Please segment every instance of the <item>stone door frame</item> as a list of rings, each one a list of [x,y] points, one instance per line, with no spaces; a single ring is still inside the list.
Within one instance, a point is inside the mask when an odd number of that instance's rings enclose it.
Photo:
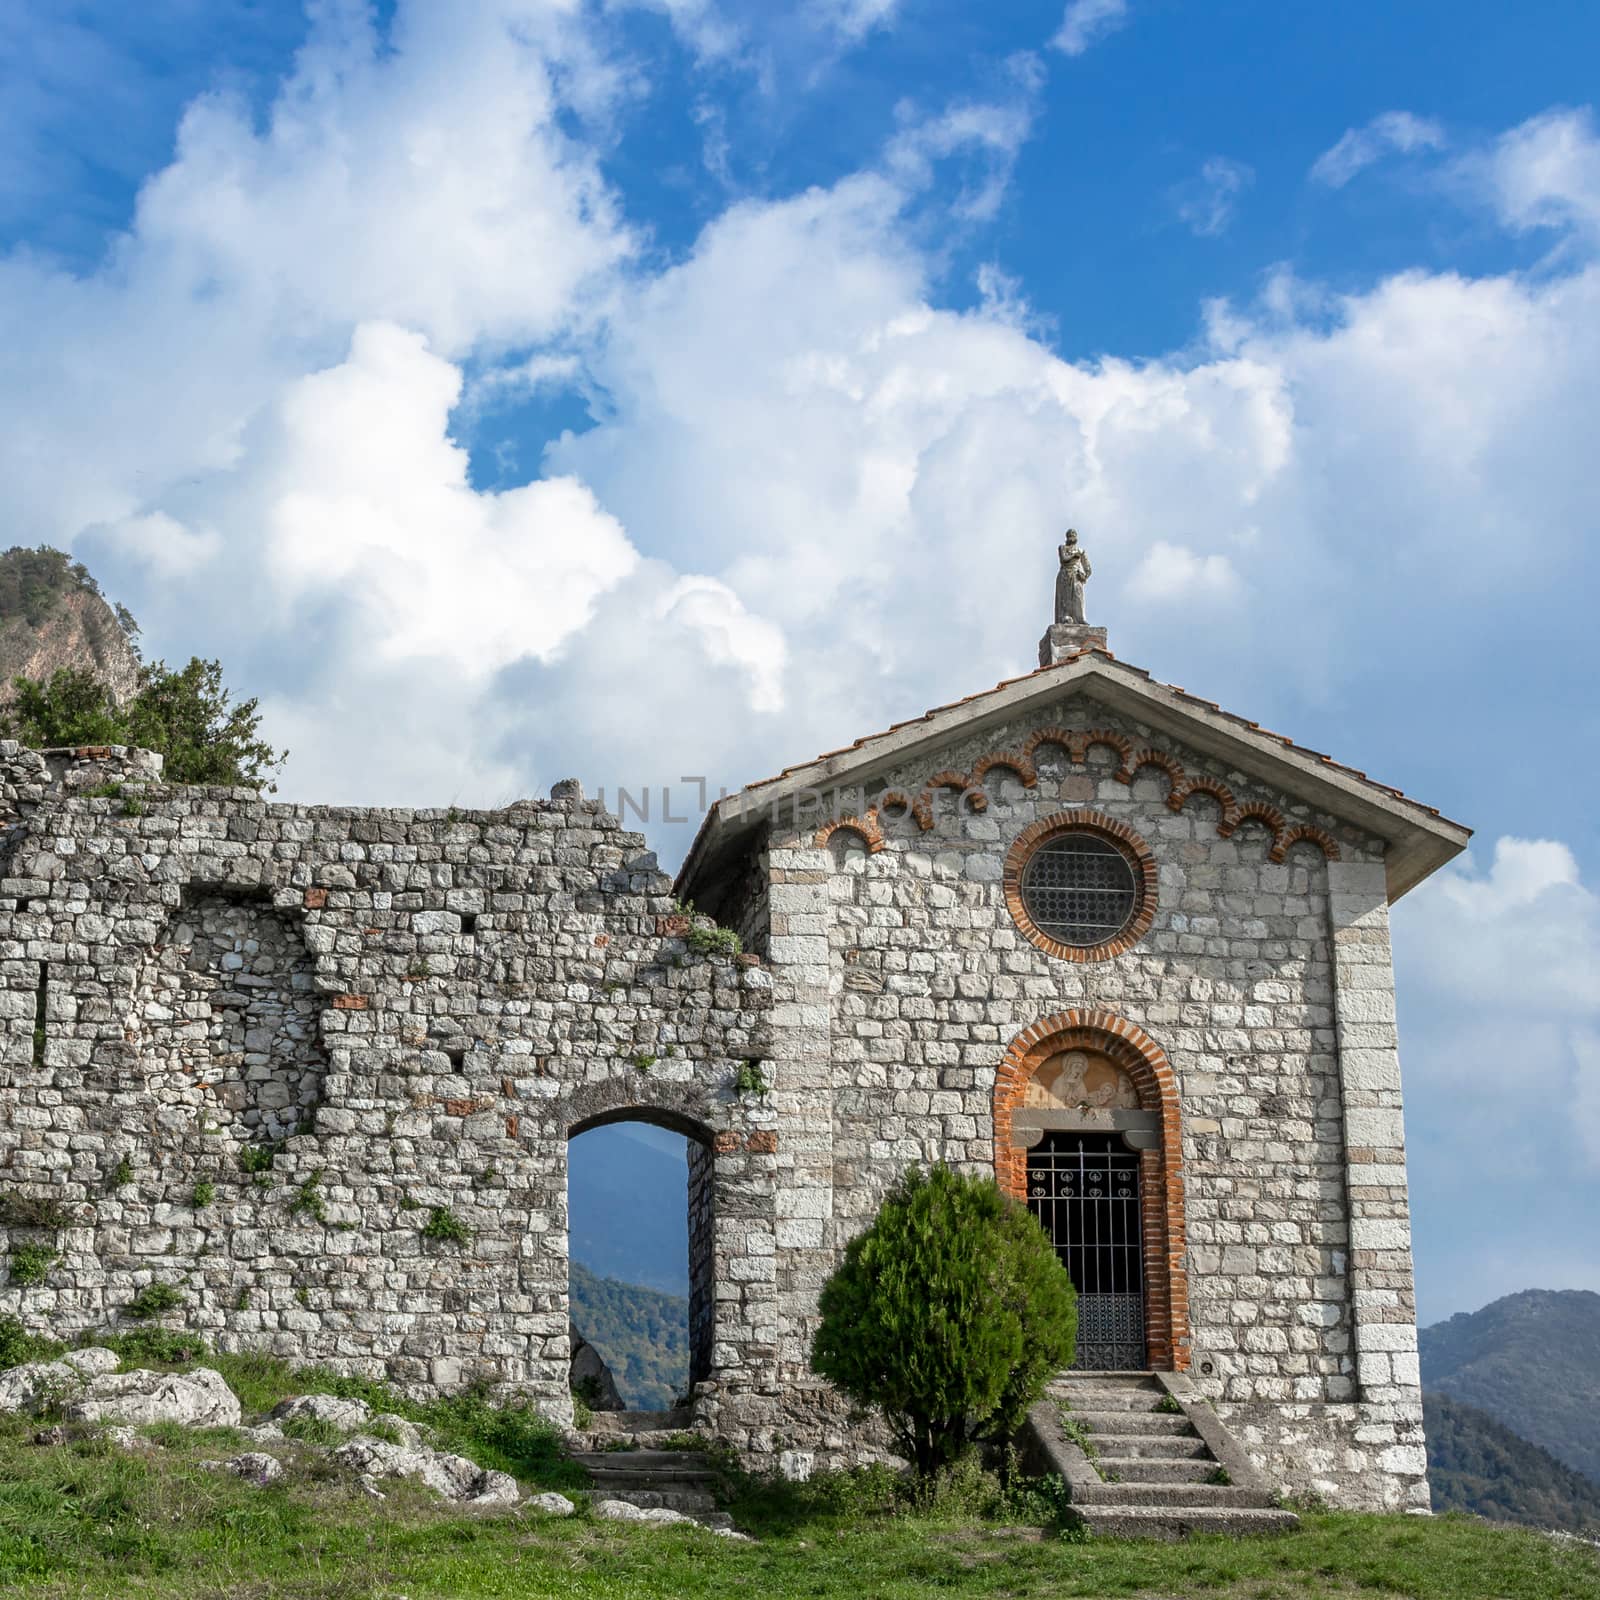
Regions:
[[[1016,1037],[997,1067],[993,1108],[995,1176],[1001,1189],[1018,1202],[1026,1204],[1026,1156],[1047,1127],[1123,1132],[1129,1144],[1141,1149],[1142,1226],[1148,1359],[1152,1368],[1186,1372],[1190,1358],[1180,1098],[1174,1074],[1163,1049],[1137,1026],[1107,1010],[1075,1009],[1044,1017]],[[1128,1074],[1139,1094],[1139,1112],[1042,1112],[1022,1108],[1027,1086],[1046,1059],[1075,1048],[1104,1055]]]

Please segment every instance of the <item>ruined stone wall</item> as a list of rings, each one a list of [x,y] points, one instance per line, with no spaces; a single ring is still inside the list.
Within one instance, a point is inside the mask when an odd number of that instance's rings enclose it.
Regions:
[[[1358,1371],[1347,1142],[1336,1018],[1335,951],[1325,847],[1348,867],[1382,876],[1378,843],[1166,738],[1079,700],[908,764],[862,795],[829,796],[826,814],[854,816],[858,824],[778,841],[788,878],[815,873],[825,910],[833,1119],[829,1241],[834,1252],[872,1216],[885,1190],[909,1164],[939,1160],[980,1172],[995,1169],[992,1118],[997,1067],[1017,1036],[1044,1017],[1087,1008],[1112,1013],[1143,1029],[1164,1051],[1176,1079],[1181,1122],[1181,1193],[1189,1336],[1177,1358],[1220,1407],[1255,1414],[1258,1452],[1285,1485],[1364,1505],[1426,1502],[1416,1370],[1397,1365],[1369,1393]],[[1065,961],[1028,942],[1008,907],[1003,874],[1013,840],[1032,823],[1081,808],[1133,830],[1154,856],[1156,910],[1151,927],[1127,951],[1096,962]],[[1388,1333],[1403,1341],[1410,1312],[1403,1152],[1384,1171],[1390,1245],[1402,1244],[1389,1278]],[[1110,739],[1072,752],[1073,737],[1029,741],[1056,720],[1059,735],[1102,730]],[[997,752],[1028,753],[1026,786],[1016,766],[984,765]],[[1397,1068],[1386,1139],[1399,1146]],[[989,803],[980,811],[960,786],[977,775]],[[1269,1440],[1258,1417],[1270,1416],[1290,1445]],[[1309,1431],[1322,1442],[1311,1456],[1301,1447]]]
[[[220,1348],[257,1348],[440,1390],[483,1376],[534,1395],[554,1416],[568,1416],[566,1144],[571,1131],[629,1110],[699,1137],[709,1149],[698,1213],[713,1230],[711,1325],[701,1336],[721,1400],[774,1391],[774,1110],[734,1085],[740,1065],[769,1053],[772,979],[758,959],[696,955],[677,931],[671,887],[640,839],[564,784],[556,799],[495,812],[369,811],[270,804],[246,791],[161,787],[138,752],[58,760],[0,745],[0,801],[13,817],[0,889],[0,1192],[25,1203],[1,1207],[0,1256],[42,1242],[60,1253],[41,1284],[0,1286],[0,1309],[60,1335],[122,1323],[149,1285],[169,1285],[181,1302],[164,1320],[202,1333]],[[59,1207],[61,1227],[36,1227],[42,1202]]]

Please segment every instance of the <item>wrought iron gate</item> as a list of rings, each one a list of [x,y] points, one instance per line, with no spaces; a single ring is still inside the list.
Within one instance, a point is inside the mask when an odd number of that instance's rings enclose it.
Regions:
[[[1147,1364],[1144,1324],[1139,1155],[1129,1151],[1118,1134],[1052,1132],[1027,1153],[1027,1203],[1041,1221],[1076,1288],[1078,1312],[1076,1369],[1143,1369]]]

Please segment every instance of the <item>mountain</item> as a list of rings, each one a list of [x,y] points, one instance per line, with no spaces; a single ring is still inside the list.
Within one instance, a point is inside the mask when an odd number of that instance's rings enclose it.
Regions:
[[[1600,1485],[1600,1293],[1532,1290],[1499,1299],[1476,1312],[1459,1314],[1419,1332],[1423,1387],[1473,1406]]]
[[[11,682],[18,675],[45,680],[59,667],[83,668],[108,685],[120,704],[137,692],[141,662],[134,639],[139,629],[125,608],[108,604],[88,570],[60,551],[45,547],[34,549],[14,547],[0,554],[0,699],[8,698]]]
[[[1426,1393],[1424,1405],[1430,1480],[1435,1511],[1464,1511],[1494,1520],[1519,1522],[1546,1529],[1561,1529],[1594,1537],[1600,1534],[1600,1487],[1481,1411],[1441,1393]]]
[[[570,1141],[568,1159],[570,1257],[585,1262],[598,1274],[672,1295],[687,1295],[687,1166],[682,1137],[629,1124],[614,1124],[589,1131]]]
[[[569,1270],[571,1318],[583,1336],[603,1356],[626,1404],[633,1409],[664,1410],[688,1387],[688,1299],[599,1276],[573,1258]]]

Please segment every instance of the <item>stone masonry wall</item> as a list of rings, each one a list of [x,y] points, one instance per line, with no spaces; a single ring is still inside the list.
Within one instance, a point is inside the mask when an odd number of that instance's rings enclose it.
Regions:
[[[161,788],[137,751],[54,758],[0,744],[0,802],[11,814],[0,893],[0,1193],[62,1207],[66,1226],[38,1230],[0,1200],[0,1256],[27,1242],[53,1244],[60,1257],[39,1286],[0,1285],[0,1309],[61,1335],[121,1322],[147,1285],[172,1285],[183,1302],[168,1318],[226,1348],[255,1348],[446,1391],[480,1375],[533,1395],[553,1416],[568,1417],[566,1146],[571,1133],[629,1111],[697,1136],[710,1154],[699,1212],[713,1231],[715,1294],[705,1351],[720,1399],[772,1395],[775,1379],[774,1198],[777,1142],[771,1105],[734,1087],[740,1065],[769,1054],[772,977],[755,958],[708,958],[689,950],[656,858],[568,784],[551,800],[496,812],[364,811],[269,804],[248,791]],[[64,774],[93,776],[61,793]]]
[[[1170,740],[1080,699],[911,763],[860,794],[827,796],[823,814],[854,816],[866,826],[831,830],[822,849],[804,832],[773,841],[774,883],[814,875],[826,905],[827,1039],[833,1109],[831,1193],[813,1197],[834,1253],[871,1218],[885,1190],[909,1164],[942,1161],[981,1172],[993,1170],[992,1102],[997,1064],[1016,1036],[1036,1020],[1075,1008],[1102,1008],[1138,1025],[1164,1049],[1179,1080],[1192,1377],[1225,1413],[1254,1416],[1255,1449],[1285,1486],[1367,1506],[1427,1502],[1415,1364],[1377,1375],[1355,1333],[1362,1255],[1353,1257],[1338,999],[1325,838],[1341,858],[1331,869],[1382,881],[1380,844]],[[1092,810],[1134,830],[1153,851],[1158,875],[1154,925],[1129,951],[1098,962],[1061,961],[1027,941],[1007,907],[1002,879],[1009,844],[1029,824],[1073,808]],[[978,812],[955,784],[934,794],[926,830],[911,809],[937,772],[966,776],[990,753],[1024,749],[1030,733],[1055,721],[1068,731],[1106,730],[1123,745],[1093,744],[1075,761],[1065,741],[1037,744],[1034,788],[999,764],[982,774],[988,807]],[[1396,1067],[1380,1178],[1386,1243],[1408,1245]],[[1174,780],[1161,765],[1142,764],[1127,783],[1116,774],[1130,751],[1165,755],[1193,789],[1177,811],[1168,804]],[[1409,1253],[1385,1277],[1397,1336],[1409,1326]],[[1272,846],[1298,826],[1314,831],[1273,861]],[[1217,827],[1228,800],[1246,818],[1225,838]],[[783,1371],[787,1384],[805,1384],[797,1343]],[[1294,1442],[1284,1449],[1261,1428],[1263,1416]],[[802,1326],[805,1308],[798,1295],[785,1326]]]

